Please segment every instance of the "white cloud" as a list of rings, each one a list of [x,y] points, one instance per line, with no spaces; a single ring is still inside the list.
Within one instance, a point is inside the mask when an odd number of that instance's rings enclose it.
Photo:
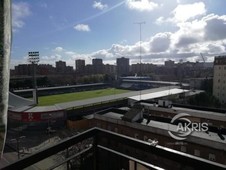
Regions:
[[[166,52],[170,46],[171,42],[171,34],[173,33],[167,32],[163,33],[159,33],[152,37],[150,43],[150,48],[151,52]]]
[[[162,16],[156,19],[155,23],[158,25],[160,25],[166,23],[172,23],[178,25],[178,24],[186,22],[191,21],[198,18],[199,17],[205,15],[207,11],[204,3],[202,2],[195,2],[197,3],[189,4],[181,4],[177,5],[177,6],[171,13],[172,17],[165,18]]]
[[[72,56],[76,54],[75,52],[71,51],[66,51],[65,54]]]
[[[63,48],[61,47],[57,47],[53,50],[57,52],[62,52],[63,50]]]
[[[226,27],[226,15],[219,16],[214,14],[210,14],[208,15],[203,17],[199,19],[196,19],[192,21],[188,21],[181,23],[176,24],[179,28],[172,36],[172,44],[174,48],[183,47],[183,48],[196,43],[212,43],[217,41],[226,39],[226,32],[225,34]]]
[[[198,54],[201,53],[203,53],[213,55],[217,54],[224,53],[226,49],[222,42],[223,41],[218,41],[214,42],[208,42],[200,43],[192,44],[190,47],[190,51],[191,51]]]
[[[209,14],[211,15],[208,15],[201,20],[206,23],[205,32],[205,36],[206,40],[218,40],[225,39],[226,37],[226,32],[225,34],[226,26],[226,15],[219,16],[214,14]]]
[[[152,2],[152,0],[127,0],[126,2],[126,6],[127,5],[129,9],[141,11],[151,11],[155,9],[159,6],[157,3]]]
[[[160,16],[162,17],[157,18],[155,22],[157,25],[160,25],[164,23],[165,22],[167,22],[165,18],[164,20],[164,17]]]
[[[40,62],[46,60],[50,61],[55,60],[59,60],[63,57],[61,55],[57,54],[56,55],[46,56],[42,56]]]
[[[195,18],[197,16],[206,14],[205,4],[202,2],[196,2],[198,3],[188,4],[178,5],[174,10],[172,13],[173,13],[174,17],[177,22],[181,22],[186,21],[192,18]]]
[[[108,7],[108,5],[107,4],[103,4],[100,2],[94,1],[93,6],[93,8],[101,10],[107,9]]]
[[[74,26],[74,29],[78,30],[76,31],[80,31],[89,32],[90,30],[89,25],[81,24],[77,24],[79,25]]]
[[[20,64],[23,64],[28,63],[27,58],[29,57],[25,56],[27,57],[22,57],[21,59],[13,58],[10,59],[10,69],[14,69],[14,67]]]
[[[28,3],[23,2],[19,2],[17,3],[13,3],[12,6],[12,21],[13,31],[17,31],[16,30],[23,27],[25,23],[23,20],[30,15],[31,15],[30,6],[29,7]]]
[[[63,57],[62,56],[58,54],[54,54],[54,55],[45,56],[41,56],[40,59],[39,65],[40,64],[50,64],[54,66],[55,66],[55,62],[61,60],[62,60]]]
[[[179,30],[175,32],[172,36],[173,45],[174,45],[177,47],[181,47],[186,46],[193,43],[202,42],[204,39],[204,31],[206,23],[201,20],[193,20],[195,21],[187,22],[186,22],[178,24]]]

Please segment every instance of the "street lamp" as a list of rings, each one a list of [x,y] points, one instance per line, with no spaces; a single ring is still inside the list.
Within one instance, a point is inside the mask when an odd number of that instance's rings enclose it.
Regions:
[[[12,141],[10,142],[16,141],[16,147],[18,155],[18,159],[20,159],[20,150],[19,143],[20,145],[20,140],[26,137],[27,136],[21,136],[19,137],[18,137],[14,139],[9,140]]]
[[[38,99],[37,88],[36,73],[36,65],[38,64],[39,60],[39,52],[28,52],[28,61],[32,64],[33,70],[33,86],[34,90],[33,91],[33,96],[35,104],[38,104]]]

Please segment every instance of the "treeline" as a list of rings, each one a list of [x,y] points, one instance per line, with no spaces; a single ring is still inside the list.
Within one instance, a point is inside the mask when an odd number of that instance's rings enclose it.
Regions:
[[[219,108],[223,107],[223,106],[219,100],[214,96],[213,95],[213,80],[211,79],[207,79],[205,80],[204,80],[201,86],[201,90],[204,90],[204,92],[194,96],[193,95],[190,99],[189,97],[188,103],[191,105],[201,106],[206,107],[214,107]]]
[[[77,77],[73,75],[67,75],[53,76],[37,77],[37,86],[40,87],[48,87],[61,86],[72,85],[81,84],[100,83],[106,83],[113,84],[114,80],[114,76],[109,75],[105,74],[98,74],[94,75],[89,75]],[[10,88],[11,90],[16,89],[24,89],[33,88],[33,79],[31,78],[22,78],[18,79],[11,79],[10,82]]]

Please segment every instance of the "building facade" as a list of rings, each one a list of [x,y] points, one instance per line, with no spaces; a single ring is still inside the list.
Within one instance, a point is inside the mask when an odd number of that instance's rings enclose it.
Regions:
[[[214,62],[214,69],[213,86],[213,94],[222,104],[226,103],[226,56],[216,56]]]
[[[103,60],[99,58],[95,58],[97,59],[92,59],[93,73],[96,74],[103,74]]]
[[[169,61],[165,61],[165,66],[168,67],[174,67],[175,66],[175,62],[171,60],[167,60]]]
[[[117,58],[117,62],[116,60],[117,66],[117,76],[121,77],[119,76],[125,76],[129,75],[130,70],[129,59],[130,58],[120,57],[122,58]]]
[[[56,64],[56,70],[58,73],[62,73],[66,72],[66,62],[59,60],[61,61],[57,61]]]
[[[104,67],[104,73],[110,75],[115,75],[116,70],[116,66],[115,65],[105,64]]]
[[[32,65],[30,64],[20,64],[17,66],[15,66],[15,74],[18,75],[32,75],[33,71]]]
[[[79,60],[75,60],[75,67],[77,72],[84,72],[85,70],[85,60],[77,59]]]

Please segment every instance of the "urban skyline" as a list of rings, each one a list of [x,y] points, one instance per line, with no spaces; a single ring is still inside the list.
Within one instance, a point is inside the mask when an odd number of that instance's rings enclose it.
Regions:
[[[74,59],[85,59],[87,63],[91,63],[92,58],[102,58],[105,63],[114,64],[116,58],[124,56],[130,58],[131,64],[139,62],[139,26],[133,23],[144,21],[146,24],[142,26],[142,62],[158,64],[170,59],[178,62],[181,58],[185,61],[193,61],[201,60],[200,53],[203,54],[207,62],[213,62],[214,56],[225,53],[226,40],[225,29],[226,16],[223,8],[225,1],[212,1],[176,0],[168,2],[162,1],[152,1],[144,0],[136,1],[132,0],[102,1],[91,1],[87,2],[77,1],[68,1],[67,4],[57,0],[54,4],[50,1],[26,1],[14,0],[12,8],[13,10],[13,38],[11,58],[11,68],[18,64],[27,63],[27,51],[40,51],[40,64],[53,64],[53,60],[65,60],[70,66],[74,66]],[[188,12],[192,9],[192,13]]]
[[[201,59],[194,62],[189,61],[185,61],[181,60],[177,62],[173,60],[169,59],[160,64],[156,64],[149,62],[141,62],[143,63],[138,62],[134,63],[130,63],[130,58],[125,57],[122,57],[118,58],[117,57],[115,61],[118,61],[116,60],[121,58],[129,59],[129,66],[142,64],[149,64],[159,66],[157,65],[162,66],[167,66],[169,62],[170,63],[176,64],[183,63],[203,63],[205,62],[201,60]],[[74,65],[72,66],[67,64],[67,61],[63,60],[57,60],[53,61],[55,62],[54,64],[50,64],[46,63],[45,64],[41,63],[38,63],[38,65],[49,65],[53,67],[56,67],[56,63],[59,62],[64,62],[65,64],[65,66],[73,67],[73,70],[77,70],[76,67],[76,61],[82,61],[85,66],[89,65],[93,65],[92,60],[91,63],[86,63],[86,60],[84,59],[75,59],[74,61]],[[102,60],[102,64],[104,65],[108,65],[117,66],[117,62],[113,62],[115,63],[113,64],[109,63],[105,63],[101,58],[95,58],[91,60],[99,59]],[[22,64],[15,65],[13,69],[12,67],[11,70],[15,69],[16,66],[21,65],[28,65],[31,63],[20,63]],[[213,64],[213,62],[208,62],[208,64],[206,63],[208,66],[206,67],[211,67]]]

